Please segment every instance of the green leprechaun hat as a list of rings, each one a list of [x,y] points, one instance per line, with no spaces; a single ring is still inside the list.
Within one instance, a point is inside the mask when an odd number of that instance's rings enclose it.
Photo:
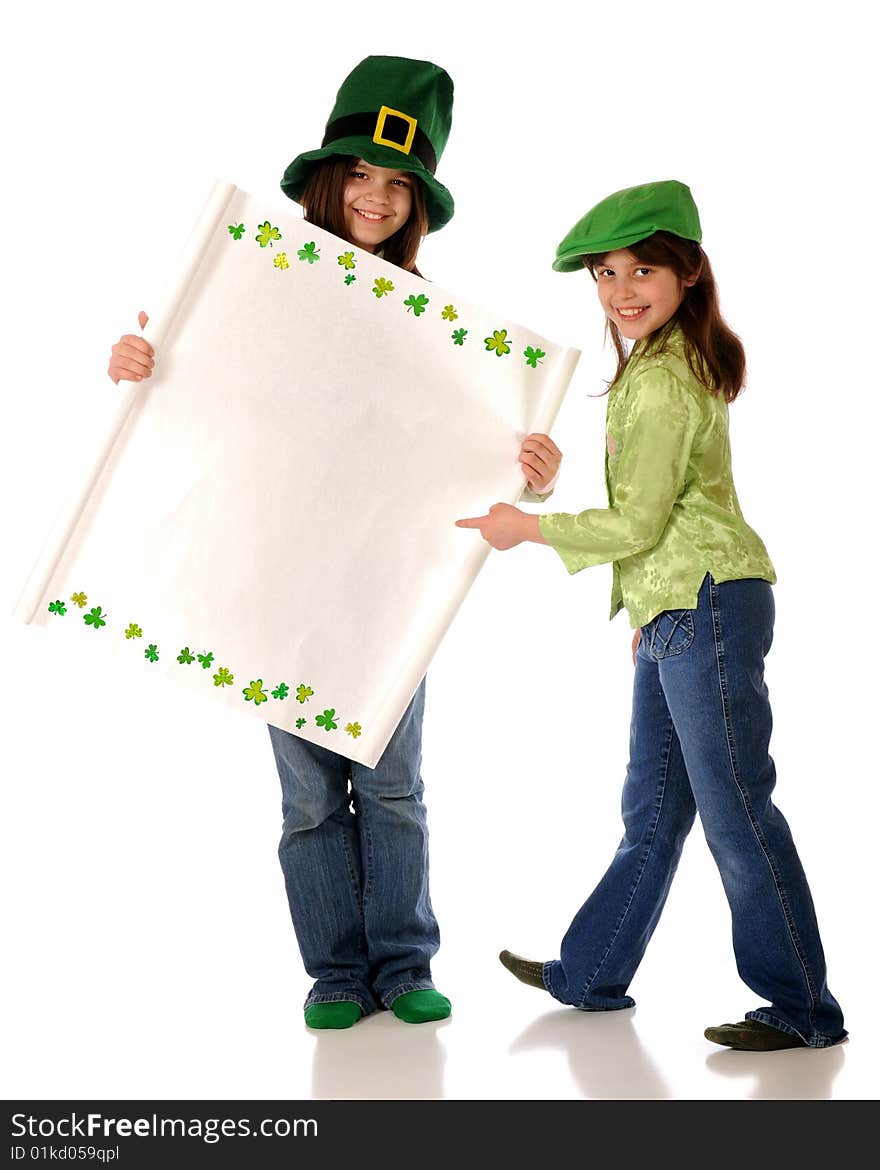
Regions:
[[[661,230],[698,243],[701,239],[701,228],[698,211],[688,186],[676,180],[665,180],[632,187],[614,193],[597,204],[578,221],[558,246],[553,268],[557,271],[572,271],[582,268],[581,256],[601,254],[626,248]]]
[[[424,184],[430,231],[438,230],[452,218],[455,204],[448,190],[435,177],[434,172],[450,133],[454,86],[446,71],[429,62],[391,56],[370,56],[361,61],[343,82],[326,127],[321,148],[300,154],[286,169],[281,184],[284,193],[298,202],[315,163],[330,156],[355,156],[372,165],[413,172]]]

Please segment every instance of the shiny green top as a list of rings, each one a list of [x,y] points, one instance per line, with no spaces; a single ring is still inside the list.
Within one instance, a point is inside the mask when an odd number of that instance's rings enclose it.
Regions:
[[[707,571],[717,582],[745,578],[777,579],[762,540],[743,520],[732,478],[727,405],[722,394],[713,395],[699,383],[686,362],[682,330],[676,325],[655,337],[637,342],[620,379],[610,390],[607,407],[605,475],[609,507],[574,513],[548,513],[539,517],[541,535],[558,553],[570,573],[612,560],[614,568],[610,618],[625,606],[633,628],[642,626],[663,610],[696,607],[698,590]]]

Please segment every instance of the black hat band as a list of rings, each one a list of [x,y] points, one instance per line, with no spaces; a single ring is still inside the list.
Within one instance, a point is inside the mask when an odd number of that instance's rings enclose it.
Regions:
[[[427,136],[410,116],[383,106],[378,113],[363,113],[347,115],[336,119],[327,125],[322,143],[322,148],[337,140],[353,136],[367,136],[377,143],[397,150],[406,155],[415,155],[432,175],[436,172],[437,161],[435,152]]]

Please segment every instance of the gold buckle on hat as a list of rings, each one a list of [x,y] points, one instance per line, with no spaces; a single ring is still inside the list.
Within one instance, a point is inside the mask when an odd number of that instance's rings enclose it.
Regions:
[[[372,139],[374,143],[392,148],[408,155],[411,149],[417,126],[417,119],[399,111],[383,105],[378,112],[375,130]],[[386,120],[390,116],[398,118],[409,124],[406,140],[403,144],[382,137]]]

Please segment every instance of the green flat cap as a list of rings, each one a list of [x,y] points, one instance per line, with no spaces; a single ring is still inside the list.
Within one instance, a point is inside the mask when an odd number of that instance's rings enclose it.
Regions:
[[[430,231],[438,230],[452,218],[455,203],[449,192],[433,175],[450,133],[453,101],[453,82],[445,70],[429,62],[392,56],[369,56],[359,63],[341,85],[320,148],[300,154],[286,169],[280,187],[292,199],[298,202],[315,163],[330,156],[353,156],[373,165],[417,174],[424,186]]]
[[[596,205],[579,220],[558,246],[553,268],[561,273],[582,268],[581,257],[587,254],[600,254],[628,247],[660,230],[700,243],[702,236],[698,211],[688,187],[675,179],[631,187],[612,194]]]

